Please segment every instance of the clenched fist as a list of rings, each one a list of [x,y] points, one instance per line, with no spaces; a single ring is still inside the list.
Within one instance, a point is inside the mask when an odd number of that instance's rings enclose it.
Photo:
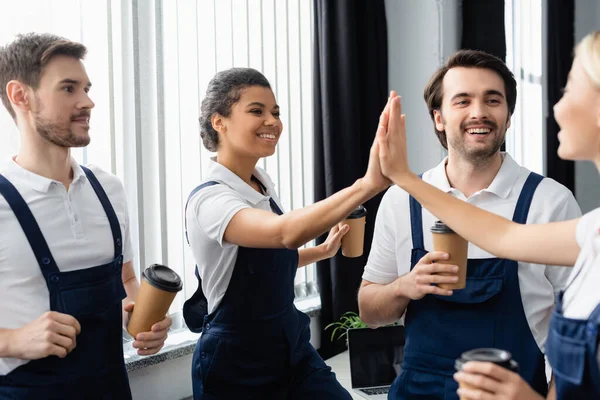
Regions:
[[[8,343],[9,354],[13,357],[26,360],[32,360],[39,359],[54,355],[64,359],[76,346],[76,337],[81,331],[81,327],[78,321],[72,316],[52,311],[49,311],[30,323],[21,328],[10,331]]]

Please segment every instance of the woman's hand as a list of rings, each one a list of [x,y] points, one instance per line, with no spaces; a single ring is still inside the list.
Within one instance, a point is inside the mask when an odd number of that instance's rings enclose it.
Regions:
[[[540,400],[544,398],[536,392],[516,373],[495,364],[486,362],[468,362],[463,367],[462,371],[457,372],[453,378],[463,387],[458,389],[457,393],[462,400]]]
[[[298,268],[323,260],[328,259],[336,255],[341,245],[341,241],[343,237],[349,230],[349,224],[337,224],[332,228],[330,230],[327,239],[321,244],[315,247],[311,247],[298,250]]]
[[[371,191],[378,193],[384,190],[391,185],[391,181],[382,174],[379,157],[380,152],[379,148],[378,137],[384,134],[387,130],[391,100],[397,95],[392,91],[387,103],[380,116],[379,123],[375,137],[370,152],[369,162],[367,170],[362,180],[364,185]]]
[[[405,115],[401,114],[401,102],[400,97],[393,96],[388,103],[389,109],[389,121],[387,125],[387,129],[378,129],[376,141],[379,143],[379,157],[381,172],[394,183],[399,185],[407,178],[413,175],[408,166],[406,143],[406,136]]]
[[[319,246],[322,246],[325,257],[324,259],[330,258],[336,255],[338,251],[341,246],[341,241],[344,235],[348,232],[350,228],[348,224],[337,224],[330,230],[327,239]]]

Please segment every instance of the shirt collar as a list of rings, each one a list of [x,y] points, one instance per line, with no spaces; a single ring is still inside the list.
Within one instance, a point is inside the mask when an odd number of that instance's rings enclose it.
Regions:
[[[211,157],[208,166],[208,180],[214,180],[225,184],[233,189],[245,199],[250,204],[255,205],[269,198],[274,189],[274,184],[265,172],[259,168],[255,168],[253,174],[264,186],[266,190],[266,196],[258,192],[225,166],[216,162],[216,157]]]
[[[492,193],[499,197],[504,198],[508,197],[519,175],[520,169],[519,165],[516,163],[508,153],[502,152],[503,161],[500,169],[489,187],[481,191]],[[449,193],[457,190],[451,187],[447,177],[446,170],[447,157],[432,170],[430,183],[442,190]]]
[[[520,167],[508,153],[502,153],[504,158],[500,169],[496,176],[486,191],[490,192],[504,199],[508,197],[513,187],[519,176],[520,171]]]
[[[47,193],[54,182],[62,185],[62,183],[58,181],[36,174],[20,166],[15,160],[16,156],[12,156],[6,163],[6,170],[11,177],[16,179],[33,189],[42,193]],[[73,178],[72,185],[79,181],[86,181],[82,179],[85,175],[84,171],[74,158],[71,157],[71,165],[73,172]]]

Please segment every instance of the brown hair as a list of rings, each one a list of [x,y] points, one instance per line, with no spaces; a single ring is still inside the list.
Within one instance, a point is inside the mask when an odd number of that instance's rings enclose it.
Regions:
[[[60,55],[69,56],[80,60],[85,57],[87,50],[84,45],[52,34],[45,34],[29,33],[17,35],[14,41],[0,48],[0,94],[3,103],[14,120],[16,116],[6,92],[6,87],[9,81],[17,80],[35,89],[38,89],[43,69],[53,57]]]
[[[437,69],[430,79],[425,88],[424,93],[424,99],[427,105],[430,116],[434,122],[434,129],[442,146],[447,149],[447,140],[445,131],[438,131],[435,125],[434,110],[440,110],[443,98],[443,80],[447,72],[451,69],[457,67],[464,67],[488,69],[497,73],[504,80],[509,116],[513,114],[516,102],[517,91],[515,78],[504,62],[498,58],[490,54],[481,51],[473,50],[460,50],[452,55],[443,66]]]

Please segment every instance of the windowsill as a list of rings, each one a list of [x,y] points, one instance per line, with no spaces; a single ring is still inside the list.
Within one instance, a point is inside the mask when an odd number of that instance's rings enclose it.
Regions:
[[[127,341],[123,346],[126,367],[128,372],[135,371],[141,369],[167,361],[176,359],[193,353],[197,341],[200,335],[189,331],[186,326],[170,332],[163,348],[156,354],[149,356],[141,356],[137,355],[137,350],[132,347],[132,340]],[[295,302],[296,307],[301,311],[305,313],[311,318],[319,316],[321,307],[319,295],[306,298]]]
[[[129,341],[123,344],[125,362],[127,371],[129,372],[145,368],[154,365],[159,364],[165,361],[176,359],[192,353],[196,344],[197,340],[200,335],[193,333],[186,328],[181,328],[168,333],[170,334],[165,342],[165,346],[156,354],[149,356],[139,356],[136,349],[132,347],[133,341]]]

